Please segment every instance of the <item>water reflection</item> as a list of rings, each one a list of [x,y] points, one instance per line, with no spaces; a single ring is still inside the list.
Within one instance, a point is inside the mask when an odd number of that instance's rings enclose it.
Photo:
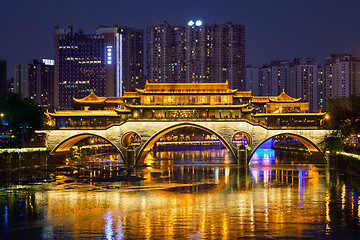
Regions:
[[[325,163],[322,155],[320,152],[300,151],[291,151],[279,149],[274,150],[273,147],[277,141],[273,139],[269,139],[262,144],[253,154],[250,160],[250,164],[255,165],[264,165],[268,166],[276,164],[304,164]]]
[[[276,238],[331,238],[340,239],[357,237],[360,232],[359,185],[359,177],[331,170],[323,165],[306,164],[298,165],[254,165],[250,167],[224,164],[218,164],[218,157],[223,154],[222,150],[209,150],[209,152],[176,153],[169,151],[151,154],[150,158],[153,164],[130,172],[117,172],[88,168],[71,175],[67,172],[52,172],[55,181],[36,184],[24,184],[17,181],[6,183],[0,191],[0,237],[11,239],[31,238],[36,239],[87,239],[155,239],[172,238],[189,239]],[[91,181],[102,174],[118,177],[124,175],[138,176],[145,179],[134,181]],[[212,164],[199,163],[203,155],[208,163],[215,159]],[[37,170],[34,174],[47,176],[48,172]],[[182,154],[186,154],[187,158],[181,158]]]

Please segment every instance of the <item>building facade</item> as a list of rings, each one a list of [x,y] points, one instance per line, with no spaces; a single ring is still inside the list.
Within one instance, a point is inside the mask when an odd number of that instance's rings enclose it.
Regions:
[[[259,76],[259,69],[260,68],[249,65],[247,66],[246,67],[246,77],[245,90],[249,91],[250,90],[251,90],[253,95],[260,95],[259,92],[260,87]]]
[[[45,110],[49,111],[53,111],[54,107],[54,60],[48,59],[44,59],[40,60],[33,60],[26,64],[15,65],[14,78],[14,92],[21,94],[22,97],[32,99],[38,102]]]
[[[360,95],[360,59],[354,57],[350,54],[332,54],[325,59],[324,68],[324,76],[326,83],[326,87],[325,91],[326,95],[326,99],[331,98],[343,97],[347,97],[352,94]]]
[[[78,98],[85,97],[92,91],[101,96],[121,96],[124,90],[131,91],[143,85],[143,32],[142,30],[119,26],[118,25],[108,26],[99,25],[96,30],[96,34],[84,34],[82,30],[75,33],[71,25],[66,29],[61,29],[55,25],[54,37],[55,59],[55,106],[59,109],[72,109],[72,98]]]
[[[189,83],[193,82],[198,83],[214,82],[221,83],[228,81],[230,86],[237,89],[245,90],[245,27],[239,24],[227,23],[220,25],[204,25],[199,19],[195,22],[190,20],[187,26],[173,26],[165,22],[148,26],[146,31],[147,35],[147,63],[148,81],[156,83],[175,83],[184,82]]]
[[[289,92],[290,87],[289,83],[290,75],[290,69],[292,65],[291,61],[284,60],[273,60],[268,64],[259,69],[259,84],[260,88],[259,91],[259,95],[264,96],[269,96],[282,94],[283,90]]]
[[[173,83],[151,83],[147,82],[144,89],[137,89],[136,92],[124,92],[123,97],[101,97],[97,96],[92,92],[86,97],[79,99],[74,98],[74,102],[75,110],[67,111],[58,111],[49,114],[53,120],[53,127],[77,128],[80,127],[90,128],[97,127],[108,127],[115,124],[121,124],[126,121],[208,121],[212,122],[217,121],[249,121],[255,124],[260,124],[271,127],[313,126],[316,127],[322,125],[325,113],[309,113],[309,104],[300,102],[301,98],[293,98],[289,96],[284,92],[277,96],[253,96],[251,91],[239,91],[235,89],[230,89],[228,82],[224,83],[185,83],[181,84]],[[262,105],[266,109],[264,113],[258,113],[259,109],[255,105]]]
[[[289,91],[290,95],[298,98],[302,98],[302,102],[309,102],[309,106],[310,110],[318,109],[318,100],[319,102],[318,93],[318,88],[317,90],[318,82],[318,63],[316,59],[312,58],[295,58],[293,62],[293,66],[291,71],[290,82],[290,87]]]

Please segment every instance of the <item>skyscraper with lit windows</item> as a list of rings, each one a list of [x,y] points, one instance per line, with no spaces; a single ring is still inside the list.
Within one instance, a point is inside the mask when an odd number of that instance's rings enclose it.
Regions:
[[[330,56],[325,58],[324,67],[325,92],[326,96],[326,100],[329,98],[348,97],[352,94],[360,95],[360,59],[352,56],[351,54],[331,54]]]
[[[73,98],[82,98],[88,95],[92,91],[99,96],[122,96],[123,91],[133,91],[137,88],[143,86],[143,30],[136,29],[116,25],[110,26],[105,26],[101,25],[97,27],[95,34],[84,34],[82,30],[75,33],[71,25],[66,29],[61,29],[55,25],[54,37],[55,59],[55,92],[55,106],[59,109],[72,109]]]
[[[32,60],[25,64],[20,64],[15,66],[14,79],[14,92],[22,95],[22,97],[33,99],[47,111],[52,111],[54,108],[54,60],[50,59],[43,59],[41,60]]]
[[[245,90],[245,28],[243,25],[231,23],[206,25],[200,20],[189,21],[187,25],[177,26],[172,26],[166,22],[148,26],[146,31],[147,35],[147,66],[148,78],[150,82],[172,82],[176,83],[187,82],[224,82],[228,81],[231,88],[235,88],[241,90]]]

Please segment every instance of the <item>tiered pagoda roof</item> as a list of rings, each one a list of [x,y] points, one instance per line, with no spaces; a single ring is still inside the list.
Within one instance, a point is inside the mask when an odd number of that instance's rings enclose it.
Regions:
[[[75,103],[79,103],[83,104],[88,103],[94,104],[105,103],[119,103],[117,104],[123,103],[123,99],[120,97],[100,97],[96,95],[92,92],[89,95],[83,98],[79,99],[73,98],[74,102]]]
[[[300,102],[301,100],[301,98],[293,98],[286,94],[284,90],[283,91],[279,96],[253,96],[251,100],[252,103],[257,104],[265,104],[270,102],[279,103],[293,103]]]
[[[176,83],[152,83],[146,82],[145,89],[135,89],[140,94],[152,94],[150,95],[165,94],[234,94],[238,91],[235,89],[229,89],[228,82],[222,83],[180,83],[182,84]]]
[[[130,104],[126,103],[123,105],[127,108],[134,109],[147,109],[145,108],[152,109],[186,109],[190,108],[195,109],[205,109],[220,108],[227,109],[225,108],[232,109],[243,108],[248,107],[248,104],[244,104],[238,105],[240,104],[232,105],[208,105],[210,104],[198,105],[191,104],[185,105],[142,105]]]
[[[293,98],[286,94],[283,88],[283,91],[279,96],[275,97],[269,97],[270,102],[278,102],[285,103],[294,102],[298,102],[302,99],[300,98]]]

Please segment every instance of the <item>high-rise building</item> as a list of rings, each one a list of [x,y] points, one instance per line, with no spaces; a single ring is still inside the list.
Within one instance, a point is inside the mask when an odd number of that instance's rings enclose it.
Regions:
[[[318,66],[317,81],[317,109],[320,110],[324,110],[325,108],[325,96],[326,98],[325,89],[325,80],[324,71],[322,67]]]
[[[32,60],[27,64],[15,65],[14,82],[14,92],[22,95],[22,97],[29,98],[34,100],[38,102],[45,110],[52,111],[54,107],[54,60],[48,59],[42,59],[42,61],[36,60]]]
[[[259,90],[260,87],[259,82],[259,69],[260,68],[249,65],[247,65],[246,68],[246,79],[245,90],[252,90],[252,95],[254,96],[258,96],[260,95]]]
[[[229,87],[241,90],[245,90],[245,27],[239,24],[227,23],[220,25],[205,25],[199,20],[195,21],[189,21],[186,26],[172,26],[166,22],[148,26],[146,31],[147,35],[147,66],[148,78],[150,82],[170,82],[175,83],[188,82],[229,82]]]
[[[351,94],[355,94],[360,95],[360,59],[354,57],[350,54],[332,54],[325,59],[324,67],[324,71],[326,86],[326,100],[329,98],[343,97],[347,97]]]
[[[263,67],[259,68],[259,95],[262,96],[270,96],[270,91],[271,81],[270,83],[271,77],[271,69],[270,65],[263,65]]]
[[[290,68],[292,64],[290,61],[284,60],[273,60],[268,64],[259,69],[259,94],[263,96],[276,96],[282,93],[284,91],[289,92],[289,82]]]
[[[82,98],[88,95],[92,91],[99,96],[122,96],[123,91],[134,91],[135,89],[143,86],[143,30],[115,25],[111,26],[107,26],[99,25],[96,30],[96,34],[84,34],[82,30],[75,33],[71,25],[66,29],[61,29],[55,25],[54,37],[55,59],[55,98],[55,106],[60,109],[72,109],[73,98]]]
[[[7,78],[7,74],[6,67],[7,69],[6,61],[4,60],[0,60],[0,94],[4,94],[6,93],[8,89]]]
[[[295,58],[293,64],[291,71],[290,78],[290,96],[301,98],[303,102],[309,102],[309,106],[310,110],[318,109],[318,88],[317,90],[318,82],[318,63],[316,59],[312,58]]]

